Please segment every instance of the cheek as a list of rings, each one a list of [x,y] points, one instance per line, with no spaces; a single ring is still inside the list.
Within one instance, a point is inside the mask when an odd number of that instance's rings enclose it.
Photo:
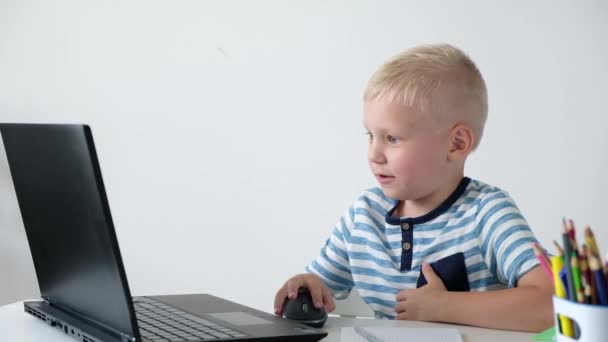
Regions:
[[[432,177],[441,172],[444,166],[444,160],[443,155],[437,147],[431,148],[425,147],[402,152],[395,156],[394,172],[406,178],[412,178],[414,177],[418,179],[423,178]]]
[[[427,167],[426,165],[427,161],[420,155],[405,151],[401,151],[403,152],[396,153],[389,159],[390,161],[392,171],[398,176],[403,179],[418,177],[418,174],[422,173]]]

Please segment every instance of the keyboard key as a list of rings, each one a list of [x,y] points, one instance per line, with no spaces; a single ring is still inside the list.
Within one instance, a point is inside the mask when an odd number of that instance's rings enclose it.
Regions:
[[[146,298],[143,302],[138,300],[134,304],[141,335],[148,340],[153,341],[190,341],[215,340],[220,338],[241,337],[245,337],[246,335],[232,329],[202,318],[158,302]]]

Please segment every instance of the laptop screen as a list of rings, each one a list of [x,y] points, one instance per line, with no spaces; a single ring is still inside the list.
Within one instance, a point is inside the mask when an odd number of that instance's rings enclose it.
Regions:
[[[109,327],[135,337],[134,315],[127,282],[117,242],[90,129],[86,126],[71,125],[0,124],[0,128],[12,177],[42,296],[52,303],[75,311]]]

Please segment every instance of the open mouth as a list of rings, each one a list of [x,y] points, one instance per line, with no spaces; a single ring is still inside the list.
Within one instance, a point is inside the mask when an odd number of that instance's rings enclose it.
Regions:
[[[395,177],[393,176],[386,175],[382,174],[376,174],[376,177],[380,184],[385,184],[389,183],[393,181]]]

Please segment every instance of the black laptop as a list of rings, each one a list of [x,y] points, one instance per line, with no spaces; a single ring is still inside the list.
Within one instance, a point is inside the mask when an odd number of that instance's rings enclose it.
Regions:
[[[207,294],[131,297],[113,224],[90,128],[84,125],[0,124],[0,129],[38,279],[42,300],[25,302],[25,311],[82,342],[121,341],[202,341],[208,340],[317,341],[326,336],[326,332],[302,325],[226,300]]]

